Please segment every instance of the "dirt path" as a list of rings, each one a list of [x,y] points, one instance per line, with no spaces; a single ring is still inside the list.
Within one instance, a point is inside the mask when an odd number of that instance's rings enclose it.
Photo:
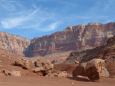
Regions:
[[[18,78],[14,77],[4,77],[0,79],[0,86],[115,86],[115,79],[109,79],[101,80],[97,82],[92,82],[80,81],[74,80],[67,78],[55,78],[41,77],[22,77]]]

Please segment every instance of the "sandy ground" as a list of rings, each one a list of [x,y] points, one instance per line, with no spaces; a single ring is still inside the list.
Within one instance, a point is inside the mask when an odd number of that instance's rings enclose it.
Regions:
[[[51,78],[47,77],[2,77],[4,78],[0,78],[0,86],[115,86],[115,78],[101,80],[96,82],[90,82],[86,80],[74,80],[70,78],[53,78],[49,77]]]

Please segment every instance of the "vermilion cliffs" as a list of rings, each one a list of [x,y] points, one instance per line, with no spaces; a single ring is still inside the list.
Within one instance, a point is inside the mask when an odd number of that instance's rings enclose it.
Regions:
[[[0,48],[4,49],[11,52],[16,53],[20,55],[24,55],[28,57],[39,56],[44,56],[48,54],[63,52],[70,51],[81,51],[83,50],[95,48],[95,47],[103,45],[106,43],[107,39],[115,35],[115,23],[111,22],[112,23],[103,24],[95,23],[84,25],[79,25],[67,27],[65,30],[60,32],[56,32],[48,36],[44,36],[39,38],[35,38],[31,40],[29,40],[25,38],[13,35],[12,35],[8,33],[1,32],[0,35]]]
[[[84,25],[71,26],[67,28],[63,31],[54,33],[48,36],[46,36],[38,38],[32,39],[30,44],[26,50],[26,52],[25,50],[27,56],[34,56],[43,55],[43,56],[48,54],[60,52],[67,51],[81,51],[83,50],[95,48],[95,47],[100,46],[105,44],[107,39],[115,35],[115,23],[110,22],[112,23],[103,24],[95,23]]]
[[[30,42],[30,41],[25,38],[18,36],[10,34],[6,32],[0,32],[0,49],[3,49],[9,52],[15,53],[16,54],[17,53],[19,55],[23,55],[24,56],[23,52],[25,49],[26,48],[27,48]]]

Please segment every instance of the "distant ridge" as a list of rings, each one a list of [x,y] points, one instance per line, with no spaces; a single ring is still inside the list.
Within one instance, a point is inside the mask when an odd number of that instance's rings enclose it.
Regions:
[[[111,22],[106,24],[96,23],[90,23],[85,25],[83,24],[74,26],[70,26],[65,29],[64,31],[56,32],[48,36],[39,37],[34,39],[32,39],[30,44],[26,50],[25,52],[26,56],[30,56],[28,57],[41,55],[43,56],[48,54],[60,52],[67,51],[81,51],[83,50],[95,48],[95,47],[100,46],[105,44],[108,38],[113,37],[115,34],[115,23],[113,22]]]

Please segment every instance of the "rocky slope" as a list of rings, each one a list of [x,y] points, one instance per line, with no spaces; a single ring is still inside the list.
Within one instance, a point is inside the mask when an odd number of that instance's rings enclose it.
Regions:
[[[68,58],[66,59],[65,63],[75,63],[73,62],[78,61],[82,63],[82,62],[86,62],[92,59],[96,58],[100,58],[105,60],[107,65],[107,67],[110,72],[110,74],[114,74],[115,76],[115,36],[111,38],[107,41],[106,45],[102,46],[92,49],[84,51],[78,52],[72,52]]]
[[[110,22],[112,23],[102,24],[95,23],[93,24],[82,25],[72,26],[67,28],[63,31],[61,32],[57,32],[51,35],[42,37],[40,38],[36,38],[32,40],[30,45],[25,52],[27,56],[34,56],[43,55],[65,51],[72,51],[76,50],[79,51],[83,50],[90,49],[94,48],[98,46],[103,45],[105,44],[107,39],[115,35],[115,23],[114,23]]]
[[[71,63],[75,62],[75,60],[82,62],[85,62],[95,58],[107,59],[111,58],[115,58],[115,36],[110,38],[109,38],[105,45],[97,47],[93,49],[86,50],[78,52],[71,52],[70,55],[66,60],[67,61],[70,63],[73,62]]]
[[[27,49],[27,47],[29,44],[30,43],[29,40],[25,39],[25,38],[14,35],[4,32],[0,32],[0,49],[3,49],[7,51],[8,52],[17,53],[19,55],[24,55],[23,52],[26,47]]]

